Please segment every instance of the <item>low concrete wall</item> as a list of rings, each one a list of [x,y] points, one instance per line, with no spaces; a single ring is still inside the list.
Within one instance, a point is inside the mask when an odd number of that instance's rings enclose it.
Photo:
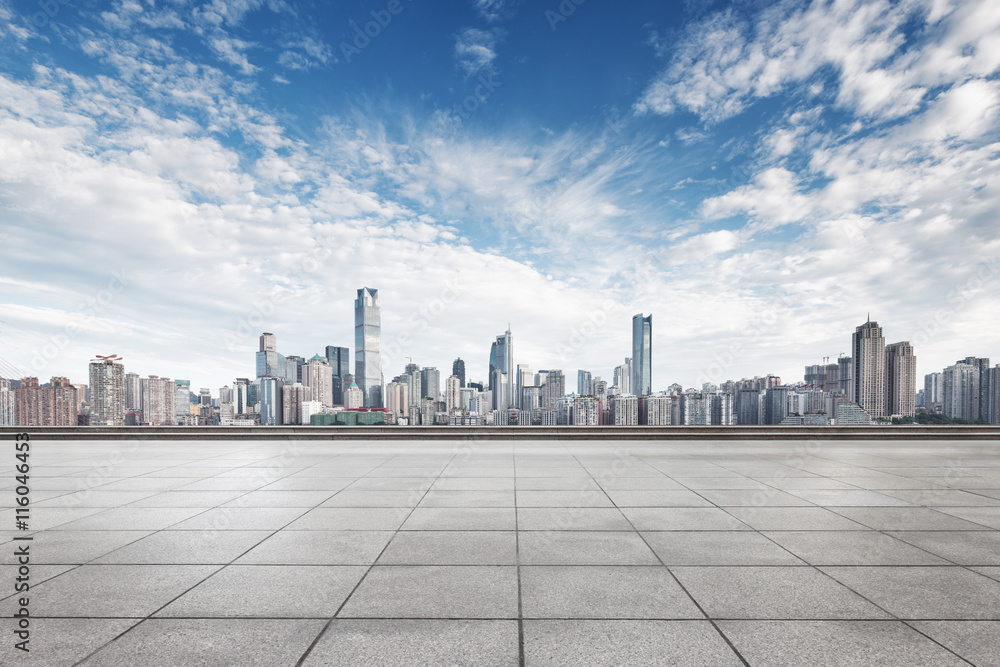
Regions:
[[[1000,442],[1000,426],[842,426],[838,427],[768,426],[717,426],[633,427],[610,426],[504,427],[391,426],[331,427],[305,426],[249,427],[0,427],[0,439],[13,439],[15,433],[28,432],[33,440],[225,440],[240,439],[263,440],[484,440],[660,440],[664,441],[719,440],[993,440]]]

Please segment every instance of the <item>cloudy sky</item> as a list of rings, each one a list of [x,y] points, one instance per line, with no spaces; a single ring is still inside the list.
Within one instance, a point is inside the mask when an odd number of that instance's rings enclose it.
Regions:
[[[0,337],[0,357],[26,374],[87,382],[87,361],[96,354],[122,354],[127,370],[182,379],[214,389],[251,373],[259,332],[275,332],[282,353],[311,356],[330,344],[353,347],[353,300],[362,285],[380,289],[387,381],[408,362],[446,369],[461,355],[472,379],[484,379],[491,341],[511,324],[517,363],[574,373],[582,367],[606,378],[630,352],[632,315],[653,313],[653,389],[771,373],[800,381],[803,366],[849,351],[851,332],[871,313],[889,341],[912,340],[921,376],[968,355],[999,357],[1000,291],[1000,4],[992,0],[628,3],[504,0],[301,2],[293,0],[129,0],[110,3],[0,0]]]

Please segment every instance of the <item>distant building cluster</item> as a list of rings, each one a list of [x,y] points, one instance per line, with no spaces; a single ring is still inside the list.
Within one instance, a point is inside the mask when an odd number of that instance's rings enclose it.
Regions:
[[[969,357],[924,378],[923,389],[916,390],[916,356],[909,341],[886,344],[879,323],[869,320],[854,330],[850,355],[806,367],[803,382],[785,383],[774,374],[685,389],[678,383],[655,393],[652,388],[652,315],[633,316],[631,356],[614,368],[609,382],[585,369],[577,369],[575,388],[562,369],[533,370],[529,364],[516,362],[514,336],[509,326],[491,344],[485,382],[467,381],[465,360],[456,358],[447,377],[436,368],[409,363],[386,384],[381,363],[381,314],[378,289],[359,288],[355,305],[354,367],[347,347],[331,345],[309,358],[279,353],[277,336],[267,331],[260,336],[253,377],[238,377],[232,386],[221,387],[214,398],[207,387],[194,394],[188,380],[126,373],[121,357],[99,355],[89,364],[89,384],[72,384],[66,377],[54,377],[44,386],[35,378],[0,379],[0,425],[46,426],[191,425],[247,426],[396,424],[401,425],[521,426],[580,425],[586,426],[763,425],[857,425],[910,419],[923,412],[971,422],[1000,423],[1000,365],[990,367],[989,359]]]

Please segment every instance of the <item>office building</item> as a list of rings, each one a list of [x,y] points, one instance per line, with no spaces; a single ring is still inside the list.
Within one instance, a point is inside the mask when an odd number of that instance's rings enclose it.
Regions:
[[[617,389],[617,393],[627,394],[631,393],[632,365],[631,358],[625,358],[624,364],[617,366],[614,370],[613,384]]]
[[[331,368],[333,391],[332,397],[333,405],[343,405],[343,378],[350,374],[349,353],[349,349],[345,347],[330,346],[326,346],[325,351],[326,358]]]
[[[174,380],[176,394],[175,397],[175,424],[183,424],[186,417],[191,415],[190,406],[190,380]]]
[[[886,417],[886,374],[885,343],[880,326],[869,319],[866,323],[857,327],[852,339],[853,369],[852,368],[853,388],[852,399],[873,419]]]
[[[439,400],[441,390],[440,371],[434,367],[426,367],[420,370],[421,391],[420,398],[429,397],[435,401]]]
[[[907,340],[885,346],[886,368],[885,372],[886,394],[886,402],[885,415],[891,417],[915,417],[916,379],[916,361],[913,348]]]
[[[461,358],[457,358],[453,363],[452,374],[459,378],[460,388],[466,388],[466,370],[465,363]]]
[[[259,378],[259,417],[261,425],[275,426],[282,425],[284,416],[283,405],[283,391],[285,384],[284,378],[272,377]]]
[[[644,317],[641,313],[633,316],[632,335],[632,363],[631,392],[637,396],[648,395],[652,393],[651,386],[651,339],[652,315]]]
[[[507,332],[496,339],[491,348],[489,369],[490,373],[489,382],[489,388],[493,392],[494,408],[500,410],[506,410],[515,406],[516,401],[515,396],[517,380],[515,376],[515,369],[512,334],[508,326]]]
[[[355,381],[363,393],[365,407],[383,408],[382,389],[383,384],[380,351],[381,329],[380,303],[377,290],[366,287],[359,289],[355,305]]]
[[[588,395],[593,395],[592,382],[592,376],[590,372],[585,370],[578,370],[577,391],[576,393],[581,396]]]

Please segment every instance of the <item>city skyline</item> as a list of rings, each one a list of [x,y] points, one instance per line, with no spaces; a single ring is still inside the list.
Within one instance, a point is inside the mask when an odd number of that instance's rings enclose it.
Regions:
[[[1000,126],[995,4],[982,0],[946,6],[881,2],[581,5],[568,17],[551,7],[499,2],[408,3],[362,47],[348,46],[385,3],[327,6],[296,3],[112,3],[103,12],[57,2],[52,16],[27,0],[1,0],[0,6],[3,184],[0,260],[19,271],[2,278],[0,355],[29,375],[76,375],[95,352],[121,354],[139,371],[221,386],[255,345],[258,331],[278,331],[290,350],[321,352],[326,344],[352,347],[351,285],[380,285],[385,343],[442,370],[457,356],[469,359],[469,376],[484,377],[479,345],[510,325],[517,336],[517,357],[538,365],[609,374],[629,352],[628,316],[641,311],[660,314],[652,376],[692,384],[721,358],[732,376],[799,373],[799,363],[849,351],[843,337],[867,310],[918,349],[918,374],[954,363],[955,353],[995,356],[1000,244],[995,218],[999,161],[989,147]]]
[[[733,366],[727,365],[725,356],[718,355],[711,365],[699,371],[699,376],[692,382],[682,382],[675,378],[664,379],[662,386],[655,379],[650,387],[650,393],[658,393],[677,383],[686,388],[699,388],[705,383],[718,385],[723,382],[772,375],[794,383],[803,375],[801,369],[818,360],[798,360],[785,363],[790,367],[794,367],[799,370],[783,374],[759,368],[749,374],[737,375],[727,372]],[[887,380],[880,375],[884,373],[886,355],[893,346],[908,344],[912,353],[914,347],[909,340],[889,345],[881,335],[881,328],[876,321],[871,321],[871,313],[867,313],[867,322],[855,328],[855,333],[851,335],[853,341],[844,356],[857,359],[858,332],[872,326],[876,328],[882,344],[881,357],[872,361],[872,368],[876,369],[879,376],[868,392],[883,395],[887,390]],[[358,364],[355,351],[361,340],[356,335],[354,346],[349,348],[330,344],[318,346],[319,351],[314,353],[328,362],[336,375],[336,364],[340,364],[339,368],[349,368],[352,375],[357,376]],[[271,359],[265,354],[277,355],[277,350],[275,342],[276,334],[264,331],[259,338],[255,372],[257,376],[281,376],[284,372],[273,369],[278,358]],[[575,378],[580,373],[586,373],[591,380],[601,377],[611,386],[615,381],[617,366],[609,370],[601,369],[595,370],[597,366],[575,367],[547,366],[539,364],[530,359],[511,360],[513,368],[524,362],[535,370],[559,369]],[[652,315],[645,316],[639,313],[630,318],[629,338],[632,342],[630,350],[634,354],[638,321],[638,331],[648,333],[651,328]],[[374,298],[375,307],[381,317],[380,301],[378,297],[379,289],[358,288],[358,299],[354,299],[355,331],[359,331],[358,316],[363,321],[362,309],[357,308],[363,293],[370,299]],[[194,381],[189,378],[176,378],[192,382],[192,386],[210,386],[214,391],[222,387],[232,386],[234,379],[255,375],[246,370],[241,370],[234,374],[230,372],[230,380],[218,384]],[[485,386],[489,385],[491,354],[487,352],[488,362],[482,364],[483,370],[481,374],[466,373],[467,380],[480,382]],[[917,380],[914,392],[920,387],[920,383],[927,374],[938,372],[954,363],[953,358],[962,351],[957,351],[952,356],[952,360],[923,373],[919,367],[915,367],[914,374]],[[0,355],[0,378],[21,379],[14,376],[18,368]],[[384,378],[396,375],[404,369],[402,365],[397,368],[380,368],[381,386],[383,390],[390,382]],[[628,378],[630,393],[642,394],[632,389],[636,372],[633,357],[626,357],[626,361],[632,362],[632,369]],[[457,357],[450,362],[438,365],[419,363],[415,364],[420,368],[452,368],[454,361],[462,359]],[[853,379],[855,384],[849,390],[849,395],[858,396],[859,386],[859,378],[856,374]],[[48,375],[44,373],[38,374],[26,373],[22,377],[37,377],[42,384]],[[172,377],[165,373],[157,373],[142,371],[138,375]],[[495,351],[498,343],[511,333],[510,329],[503,335],[497,336],[493,346]],[[380,405],[370,405],[366,396],[365,405],[369,407],[384,407],[384,400],[380,400]],[[304,355],[290,355],[305,362],[303,356],[313,350],[300,351]],[[53,373],[51,377],[64,377],[74,379],[72,373],[62,375]],[[468,365],[474,369],[481,364],[472,360]],[[341,355],[351,358],[349,364],[341,360]],[[513,387],[508,390],[508,400],[512,400]],[[827,354],[822,359],[836,359],[836,356]],[[995,358],[1000,356],[985,354],[982,358]],[[438,371],[442,382],[446,375]],[[136,372],[130,364],[129,373]],[[395,359],[390,356],[390,363],[395,363]],[[476,355],[469,355],[471,359],[476,360]],[[572,386],[577,386],[579,381],[575,381]],[[463,373],[465,369],[465,360],[463,360]],[[406,359],[420,359],[407,356]],[[917,354],[917,362],[921,357]],[[876,415],[881,416],[876,409]],[[77,379],[77,383],[84,384]]]

